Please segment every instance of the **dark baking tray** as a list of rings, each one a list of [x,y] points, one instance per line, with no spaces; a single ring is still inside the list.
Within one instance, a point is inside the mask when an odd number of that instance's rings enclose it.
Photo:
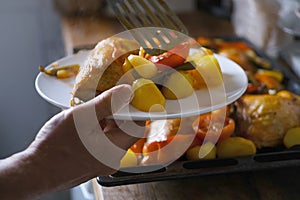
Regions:
[[[139,166],[128,168],[124,171],[119,171],[112,175],[98,177],[97,180],[100,185],[109,187],[123,185],[149,182],[156,181],[170,180],[201,176],[224,174],[261,170],[300,166],[300,146],[296,146],[290,149],[285,149],[284,147],[268,148],[260,149],[255,155],[251,156],[231,158],[224,159],[218,158],[211,160],[188,161],[180,159],[165,167],[156,165],[148,166]],[[284,75],[284,84],[286,89],[300,95],[300,79],[291,71],[289,67],[270,58],[244,38],[230,37],[222,37],[221,39],[228,41],[243,41],[253,48],[259,56],[270,61],[273,69],[281,71]],[[91,45],[86,47],[81,47],[74,49],[74,53],[83,49],[90,49]],[[150,171],[152,172],[140,173],[133,173],[140,171]],[[151,171],[151,168],[156,170]],[[127,171],[133,171],[131,173]],[[142,170],[144,168],[147,170]]]
[[[300,166],[300,148],[294,148],[292,149],[275,152],[259,153],[253,156],[230,158],[222,159],[218,158],[211,160],[185,161],[177,161],[166,167],[162,167],[158,170],[152,172],[142,173],[132,173],[119,171],[113,175],[98,177],[97,180],[100,185],[108,187],[148,182],[170,180],[201,176],[236,173],[241,172],[263,170],[295,166]],[[158,166],[137,166],[136,168],[143,168],[156,167]],[[128,170],[134,171],[135,166]],[[138,169],[136,171],[140,170],[142,169]]]

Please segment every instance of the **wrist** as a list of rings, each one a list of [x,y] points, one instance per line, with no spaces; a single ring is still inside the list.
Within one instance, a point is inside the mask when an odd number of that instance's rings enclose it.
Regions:
[[[0,186],[1,190],[0,195],[0,199],[35,199],[43,193],[42,187],[41,189],[40,184],[38,172],[35,168],[31,150],[26,150],[22,152],[12,155],[12,156],[0,161]]]

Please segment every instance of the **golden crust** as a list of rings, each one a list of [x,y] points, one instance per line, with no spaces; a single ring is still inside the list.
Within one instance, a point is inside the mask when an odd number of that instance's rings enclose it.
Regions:
[[[83,67],[81,67],[76,79],[73,91],[73,97],[71,101],[74,103],[74,98],[78,99],[82,101],[87,101],[95,97],[96,93],[102,92],[116,85],[119,80],[123,74],[122,65],[126,56],[133,52],[138,51],[139,45],[136,41],[117,37],[110,37],[110,38],[103,40],[97,44],[88,57]]]
[[[258,148],[267,147],[274,147],[282,144],[283,137],[289,128],[300,126],[300,101],[296,99],[291,99],[283,98],[279,96],[275,95],[245,95],[237,101],[237,133],[244,137],[252,140]]]

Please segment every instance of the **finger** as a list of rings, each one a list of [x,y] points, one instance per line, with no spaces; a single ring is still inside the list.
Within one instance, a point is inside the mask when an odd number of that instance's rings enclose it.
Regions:
[[[139,138],[132,136],[122,131],[121,129],[117,128],[112,128],[105,131],[106,138],[107,136],[111,142],[120,148],[126,151],[129,148],[136,142]],[[125,153],[124,151],[123,153]]]
[[[110,140],[112,142],[119,147],[125,150],[134,144],[134,143],[145,135],[145,123],[140,122],[128,121],[122,121],[106,120],[106,125],[104,131],[105,134]],[[137,127],[133,129],[128,128],[128,126],[133,127]]]
[[[131,86],[130,85],[122,84],[124,85],[119,85],[112,88],[102,93],[90,101],[85,103],[81,105],[83,109],[85,108],[88,110],[92,109],[91,108],[96,110],[96,114],[97,118],[99,121],[109,116],[123,108],[125,106],[129,104],[133,96],[133,90]]]
[[[118,128],[122,130],[124,133],[129,135],[133,137],[135,137],[139,139],[144,136],[145,126],[146,121],[130,121],[116,120],[116,121],[113,119],[104,119],[100,121],[99,122],[101,126],[101,127],[106,134],[108,132],[112,129]],[[134,127],[132,128],[127,128],[129,127]]]

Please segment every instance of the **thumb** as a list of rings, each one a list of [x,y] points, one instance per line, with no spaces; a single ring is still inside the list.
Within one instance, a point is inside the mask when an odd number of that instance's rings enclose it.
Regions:
[[[122,84],[124,85],[119,85],[112,88],[104,92],[95,98],[90,102],[93,106],[95,106],[96,113],[98,120],[101,120],[109,116],[123,108],[127,105],[129,104],[132,99],[134,92],[131,86],[130,85]]]

